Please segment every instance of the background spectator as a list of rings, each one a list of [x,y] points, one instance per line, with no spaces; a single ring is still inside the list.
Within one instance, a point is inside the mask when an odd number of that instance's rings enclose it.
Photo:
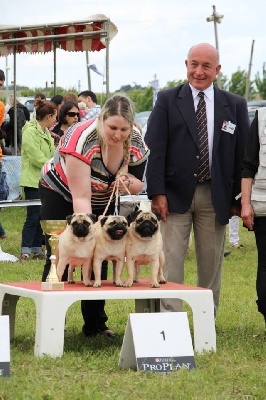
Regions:
[[[51,134],[53,137],[55,142],[55,146],[58,146],[60,139],[64,134],[70,126],[77,122],[79,122],[79,113],[78,106],[77,104],[72,102],[73,101],[68,101],[63,104],[63,105],[60,110],[58,121],[56,125],[51,129]]]
[[[97,104],[97,97],[95,93],[91,91],[87,90],[80,93],[79,92],[78,98],[78,102],[82,102],[86,103],[87,111],[85,116],[81,118],[81,121],[85,121],[91,119],[95,117],[100,114],[101,109],[100,105]]]
[[[53,156],[55,148],[53,139],[50,133],[49,128],[54,125],[56,118],[56,106],[52,103],[40,99],[36,101],[36,118],[26,123],[23,129],[22,137],[21,160],[21,173],[20,186],[24,188],[25,200],[39,199],[38,185],[40,178],[40,171],[45,162]],[[33,252],[33,259],[44,259],[42,252],[42,244],[43,234],[40,222],[40,205],[27,206],[27,211],[26,220],[24,224],[22,232],[21,251],[20,261],[27,261]]]
[[[6,140],[6,146],[11,148],[13,156],[15,153],[15,142],[14,133],[15,135],[14,128],[15,130],[14,122],[15,118],[14,111],[14,105],[15,103],[13,94],[10,94],[8,98],[8,102],[10,106],[9,111],[8,109],[9,121],[5,125],[5,130],[7,135]],[[18,99],[16,99],[17,124],[17,146],[18,154],[20,154],[21,146],[21,139],[22,129],[26,122],[30,120],[30,114],[26,106],[20,103]]]

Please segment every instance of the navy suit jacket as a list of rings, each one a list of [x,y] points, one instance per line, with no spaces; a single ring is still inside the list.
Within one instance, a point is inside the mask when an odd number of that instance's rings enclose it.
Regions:
[[[167,196],[169,211],[175,213],[183,213],[187,212],[192,202],[196,187],[199,164],[199,143],[197,131],[194,103],[191,90],[188,83],[177,87],[165,90],[159,92],[154,108],[149,119],[145,140],[151,151],[148,162],[146,175],[147,183],[147,193],[149,198],[160,193]],[[249,129],[249,123],[247,107],[245,99],[229,92],[214,87],[214,130],[211,175],[211,189],[213,206],[218,220],[221,224],[227,224],[230,216],[230,205],[240,205],[240,201],[236,202],[235,197],[241,192],[241,162],[244,156],[245,144]],[[237,126],[233,134],[226,132],[221,129],[224,121],[230,121]]]

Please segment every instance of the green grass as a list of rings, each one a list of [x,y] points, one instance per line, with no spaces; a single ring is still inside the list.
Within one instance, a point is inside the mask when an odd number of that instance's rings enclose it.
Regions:
[[[266,374],[264,330],[263,318],[257,311],[255,285],[257,259],[253,234],[241,228],[240,236],[245,248],[232,250],[232,254],[225,259],[220,307],[216,320],[217,340],[217,353],[195,354],[197,368],[189,372],[182,370],[167,374],[138,372],[133,369],[120,369],[118,361],[129,312],[134,312],[134,300],[107,301],[106,310],[109,317],[108,326],[118,334],[115,340],[100,337],[88,340],[81,334],[82,320],[79,301],[68,309],[65,337],[64,355],[56,359],[47,357],[41,358],[34,357],[35,319],[35,309],[33,300],[23,298],[18,301],[15,333],[15,337],[11,345],[11,378],[0,378],[0,400],[81,400],[85,399],[140,400],[172,400],[176,399],[193,400],[248,399],[266,399]],[[0,219],[9,237],[1,242],[3,251],[19,256],[20,250],[21,232],[25,215],[25,208],[6,208],[0,215]],[[23,263],[0,262],[0,282],[41,280],[43,261],[30,261]],[[193,246],[189,251],[186,266],[186,283],[195,284],[196,279],[194,251]],[[193,331],[190,308],[186,306],[191,327]],[[149,276],[149,270],[143,268],[142,277]]]

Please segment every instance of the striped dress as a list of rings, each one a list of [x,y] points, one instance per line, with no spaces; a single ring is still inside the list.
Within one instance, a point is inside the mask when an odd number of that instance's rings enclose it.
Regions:
[[[68,185],[66,174],[65,154],[69,154],[80,159],[90,165],[91,169],[92,209],[104,209],[108,202],[112,192],[115,180],[115,176],[110,173],[105,166],[102,159],[101,149],[96,128],[97,122],[97,118],[88,121],[74,124],[68,130],[62,139],[62,143],[57,147],[53,158],[51,159],[43,166],[41,174],[41,181],[42,185],[62,195],[67,201],[72,202],[72,197]],[[146,162],[149,154],[149,150],[145,144],[139,131],[134,129],[131,137],[130,156],[128,168],[128,172],[143,181]],[[126,164],[122,161],[121,168]]]

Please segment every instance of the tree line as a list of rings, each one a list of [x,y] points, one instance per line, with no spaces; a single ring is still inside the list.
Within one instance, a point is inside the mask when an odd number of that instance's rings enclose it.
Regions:
[[[145,87],[135,84],[132,86],[129,84],[120,87],[115,93],[124,93],[128,95],[135,104],[136,112],[152,110],[153,104],[153,89],[151,86]],[[232,74],[230,79],[220,72],[221,84],[222,89],[227,90],[240,96],[245,97],[247,78],[248,80],[248,73],[244,70],[238,69],[236,72]],[[249,89],[249,96],[248,100],[259,99],[266,99],[266,70],[264,66],[263,67],[262,77],[259,72],[257,72],[254,80],[250,82]],[[40,88],[30,89],[24,86],[17,86],[17,96],[27,97],[34,96],[35,93],[40,92],[45,93],[46,97],[53,97],[54,93],[54,88]],[[186,82],[186,80],[175,80],[167,82],[166,86],[159,89],[161,90],[177,86]],[[57,87],[57,94],[65,95],[68,92],[73,92],[79,94],[75,87],[67,88]],[[96,93],[98,98],[98,104],[103,105],[106,100],[105,94],[100,93]],[[2,97],[6,94],[2,89],[0,97],[1,101],[5,102],[5,98]],[[12,86],[9,87],[11,93],[13,90]],[[217,84],[217,79],[215,79],[213,83]]]

